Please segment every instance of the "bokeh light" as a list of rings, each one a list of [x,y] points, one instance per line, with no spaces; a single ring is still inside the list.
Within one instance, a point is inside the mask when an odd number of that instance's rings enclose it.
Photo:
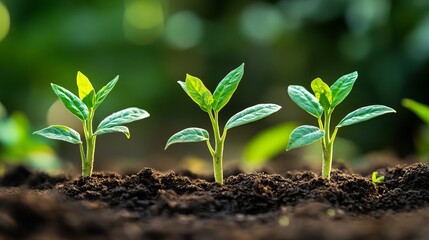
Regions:
[[[415,60],[419,60],[423,61],[429,59],[429,14],[427,14],[420,22],[416,28],[410,33],[406,42],[406,49],[411,59]]]
[[[9,12],[5,5],[1,2],[0,3],[0,41],[2,41],[7,35],[9,31],[10,25],[10,17]]]
[[[348,7],[346,13],[346,19],[349,27],[352,32],[356,34],[363,34],[385,23],[389,16],[391,6],[390,5],[390,1],[386,0],[379,0],[375,1],[371,0],[356,0],[351,2],[351,3]]]
[[[132,42],[138,44],[147,44],[152,42],[158,38],[161,34],[163,30],[164,26],[164,9],[162,1],[156,0],[125,0],[124,21],[124,33],[127,38]]]
[[[165,40],[171,47],[182,50],[191,48],[197,45],[200,41],[203,35],[203,25],[201,19],[196,15],[192,12],[188,11],[181,11],[169,17],[166,24],[165,35]]]
[[[282,32],[284,19],[283,19],[281,11],[277,8],[275,6],[263,3],[257,3],[249,5],[242,13],[241,18],[241,28],[245,35],[254,41],[258,43],[264,44],[268,44],[272,42],[277,39]]]

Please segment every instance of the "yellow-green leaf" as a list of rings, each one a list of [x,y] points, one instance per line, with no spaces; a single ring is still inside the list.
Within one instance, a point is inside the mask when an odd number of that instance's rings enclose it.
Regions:
[[[79,71],[78,70],[77,77],[77,82],[79,97],[82,100],[93,91],[95,92],[95,91],[91,83],[87,77],[82,73]]]
[[[329,108],[329,107],[332,103],[332,93],[328,85],[321,80],[323,79],[317,78],[312,81],[311,86],[316,98],[317,98],[322,106],[325,110]]]
[[[214,100],[212,95],[210,91],[205,87],[202,81],[198,78],[187,74],[186,77],[185,85],[186,87],[187,93],[195,103],[197,103],[203,111],[208,112],[212,109],[212,104]]]

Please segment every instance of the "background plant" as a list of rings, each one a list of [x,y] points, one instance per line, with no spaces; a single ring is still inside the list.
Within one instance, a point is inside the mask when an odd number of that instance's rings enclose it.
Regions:
[[[260,168],[270,160],[277,155],[284,152],[284,146],[288,144],[289,140],[290,133],[299,125],[295,122],[284,122],[279,124],[269,127],[263,130],[251,138],[245,146],[242,157],[242,167],[249,169],[256,169]]]
[[[56,84],[51,84],[53,91],[68,110],[83,122],[83,130],[86,142],[86,153],[85,153],[82,140],[79,133],[71,128],[61,125],[53,125],[33,133],[52,139],[59,140],[79,145],[82,164],[82,176],[86,177],[92,175],[94,159],[96,140],[97,136],[103,134],[116,132],[123,133],[128,139],[130,136],[129,129],[122,125],[135,121],[149,117],[149,113],[144,110],[134,107],[125,109],[118,112],[114,113],[102,120],[95,131],[93,129],[93,120],[96,109],[97,109],[117,83],[119,76],[110,81],[110,82],[96,93],[88,78],[80,72],[77,73],[77,82],[79,97],[78,97],[66,89]]]
[[[219,125],[219,112],[229,101],[237,88],[241,80],[244,73],[244,63],[226,75],[216,88],[213,94],[206,88],[201,80],[196,77],[187,74],[185,82],[177,81],[183,89],[194,102],[199,105],[202,110],[208,113],[213,128],[214,148],[210,142],[208,130],[193,127],[185,129],[175,134],[168,139],[165,149],[167,149],[170,145],[175,143],[196,142],[206,141],[210,154],[212,155],[215,181],[222,184],[223,182],[223,171],[222,167],[224,143],[229,129],[264,118],[279,110],[281,107],[275,104],[259,104],[245,109],[237,113],[230,118],[222,131]]]
[[[406,98],[402,100],[402,105],[408,109],[421,119],[426,125],[421,126],[417,129],[417,133],[415,135],[414,142],[416,150],[415,153],[422,157],[424,161],[428,161],[429,151],[429,106],[425,104],[416,101],[412,99]]]
[[[411,99],[408,99],[406,98],[402,100],[402,105],[414,113],[423,121],[428,125],[429,125],[429,106]]]
[[[333,146],[339,128],[362,122],[387,113],[393,113],[396,111],[389,107],[381,105],[374,105],[362,107],[348,114],[336,125],[335,129],[331,133],[331,116],[336,107],[346,98],[351,91],[358,76],[356,71],[341,77],[330,87],[319,78],[317,78],[311,82],[311,87],[314,93],[314,95],[309,92],[302,86],[292,85],[288,87],[288,93],[291,99],[300,107],[308,113],[316,118],[318,123],[318,127],[307,125],[299,126],[292,131],[287,149],[288,150],[310,144],[316,141],[320,140],[322,148],[322,177],[328,179],[330,178],[333,154]]]
[[[38,137],[31,134],[31,126],[27,117],[24,113],[18,111],[7,114],[6,108],[4,108],[0,102],[0,175],[4,171],[6,166],[23,165],[35,169],[49,172],[53,172],[59,169],[61,165],[52,148]]]

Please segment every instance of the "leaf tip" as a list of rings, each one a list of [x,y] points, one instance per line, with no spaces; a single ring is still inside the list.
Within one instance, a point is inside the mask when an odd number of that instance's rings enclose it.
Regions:
[[[171,144],[168,140],[164,148],[164,150],[168,150],[167,149]],[[169,138],[169,140],[170,140],[170,139]]]
[[[80,71],[78,71],[77,74],[77,79],[82,78],[88,78]]]

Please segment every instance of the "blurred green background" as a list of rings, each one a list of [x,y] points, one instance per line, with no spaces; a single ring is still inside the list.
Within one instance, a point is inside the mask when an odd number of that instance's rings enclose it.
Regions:
[[[97,112],[96,123],[114,111],[131,106],[143,108],[151,114],[150,118],[131,124],[131,139],[127,140],[117,133],[98,138],[94,170],[112,170],[137,168],[148,166],[164,170],[190,166],[194,169],[211,169],[210,157],[204,144],[182,144],[163,150],[166,141],[170,135],[186,127],[195,126],[209,128],[208,118],[185,94],[175,81],[184,79],[186,73],[200,77],[212,91],[226,73],[245,62],[245,75],[235,95],[221,113],[221,119],[225,122],[232,114],[257,103],[273,102],[284,107],[281,111],[262,121],[235,129],[229,133],[225,151],[226,166],[241,162],[244,147],[255,134],[271,126],[290,121],[315,125],[315,120],[295,105],[288,96],[286,90],[289,84],[298,84],[310,89],[310,81],[319,76],[330,85],[342,75],[357,70],[360,76],[351,94],[336,111],[333,121],[337,122],[347,113],[361,106],[372,104],[383,104],[395,108],[398,113],[340,130],[339,136],[349,140],[336,148],[353,149],[350,158],[359,159],[362,154],[377,151],[387,151],[402,158],[416,154],[416,143],[424,138],[423,122],[399,104],[402,98],[409,97],[428,105],[429,55],[429,0],[396,1],[382,0],[322,0],[234,1],[136,0],[114,1],[48,1],[0,0],[0,100],[6,111],[2,118],[6,119],[19,112],[28,118],[30,139],[31,132],[51,124],[66,124],[76,129],[81,128],[78,121],[64,111],[49,86],[52,82],[76,91],[75,80],[78,69],[88,76],[97,90],[116,76],[121,75],[118,84]],[[66,169],[80,168],[78,147],[72,145],[36,138],[36,142],[52,146]],[[298,151],[275,155],[284,162],[295,161],[300,155]],[[1,131],[2,138],[13,137],[9,131]],[[9,146],[2,144],[3,159],[7,159],[4,154]]]

